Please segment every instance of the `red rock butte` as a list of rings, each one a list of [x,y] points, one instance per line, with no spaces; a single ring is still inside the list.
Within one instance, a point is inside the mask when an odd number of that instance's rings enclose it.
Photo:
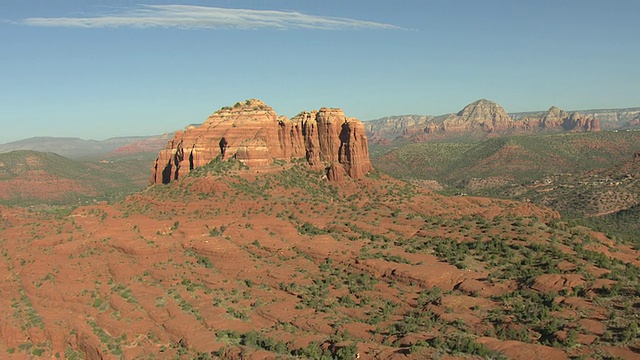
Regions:
[[[214,113],[200,126],[189,126],[186,130],[176,132],[175,136],[159,154],[153,165],[151,183],[166,183],[184,176],[195,168],[205,165],[217,157],[226,160],[235,158],[251,168],[261,168],[271,166],[275,160],[305,159],[312,168],[325,170],[329,180],[338,181],[346,177],[361,178],[373,169],[369,158],[368,147],[364,124],[355,118],[347,118],[341,109],[331,108],[322,108],[316,111],[303,112],[290,119],[284,116],[278,116],[274,110],[259,100],[250,99],[230,107],[224,107]]]

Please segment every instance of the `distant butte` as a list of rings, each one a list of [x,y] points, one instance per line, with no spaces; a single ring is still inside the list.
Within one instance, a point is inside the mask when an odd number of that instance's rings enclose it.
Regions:
[[[250,99],[216,111],[201,126],[189,126],[186,130],[177,132],[164,149],[160,151],[152,169],[151,183],[166,183],[184,176],[195,168],[202,166],[219,157],[224,160],[235,158],[251,168],[269,167],[276,160],[305,159],[312,168],[325,170],[329,180],[340,180],[347,176],[354,178],[360,178],[373,169],[369,158],[368,145],[364,124],[357,119],[346,117],[341,109],[325,108],[315,111],[301,113],[290,119],[284,116],[278,116],[275,111],[260,100]]]

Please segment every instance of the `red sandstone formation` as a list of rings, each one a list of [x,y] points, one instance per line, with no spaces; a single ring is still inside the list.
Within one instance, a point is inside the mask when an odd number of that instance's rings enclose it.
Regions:
[[[576,131],[600,131],[600,120],[590,115],[584,115],[577,113],[572,113],[569,117],[565,122],[565,130]]]
[[[569,114],[565,111],[555,106],[553,106],[544,113],[539,121],[539,127],[546,129],[550,129],[559,128],[563,126],[565,119],[569,117]],[[527,119],[531,121],[528,117]]]
[[[234,158],[251,167],[263,167],[271,165],[274,159],[289,161],[296,158],[305,158],[313,168],[324,169],[340,165],[341,169],[332,169],[330,179],[337,180],[342,172],[353,178],[361,178],[372,169],[368,153],[368,146],[363,123],[354,118],[347,118],[341,109],[322,108],[318,111],[304,112],[291,119],[277,115],[273,109],[259,100],[252,99],[229,107],[225,107],[214,113],[199,127],[192,126],[183,131],[178,131],[165,149],[161,150],[153,166],[151,182],[156,183],[167,183],[185,175],[195,168],[204,165],[219,156],[224,160]]]
[[[488,100],[482,99],[468,105],[458,113],[435,117],[414,115],[384,118],[367,122],[366,127],[370,139],[375,143],[389,142],[396,137],[403,137],[415,142],[427,141],[433,139],[463,136],[473,136],[480,137],[513,134],[530,133],[540,131],[601,131],[600,119],[591,114],[570,113],[554,106],[547,111],[533,114],[527,114],[523,117],[512,117],[498,104]]]
[[[565,131],[600,131],[600,121],[592,115],[583,115],[577,112],[569,113],[554,106],[544,113],[524,118],[521,123],[525,122],[542,129],[548,129],[552,130],[557,129],[561,129]]]
[[[439,126],[431,121],[424,130],[427,133],[441,132],[450,133],[467,133],[479,130],[486,133],[495,132],[504,132],[513,126],[513,121],[501,106],[490,101],[482,99],[468,105],[462,110],[456,114],[448,115]]]
[[[576,112],[570,113],[553,106],[544,113],[523,118],[520,123],[526,123],[531,124],[533,128],[538,127],[541,129],[548,129],[552,130],[557,129],[561,129],[565,131],[601,131],[600,120],[592,115],[584,115]]]
[[[512,119],[501,106],[493,102],[483,99],[468,105],[462,110],[456,114],[446,116],[440,125],[430,121],[423,131],[428,134],[440,133],[457,134],[462,135],[476,132],[505,134],[510,132],[529,131],[539,129],[562,129],[566,131],[600,131],[600,121],[593,116],[576,113],[569,113],[554,106],[547,111],[539,115],[526,117],[519,121]]]

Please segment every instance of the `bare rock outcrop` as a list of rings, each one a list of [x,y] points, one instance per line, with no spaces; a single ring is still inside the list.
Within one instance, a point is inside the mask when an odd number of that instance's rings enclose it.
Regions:
[[[416,115],[403,115],[397,116],[388,117],[372,121],[365,122],[365,129],[367,132],[370,142],[377,143],[385,143],[390,142],[388,138],[393,138],[397,136],[408,136],[422,132],[429,121],[433,120],[434,116]]]
[[[550,109],[545,112],[527,116],[520,121],[520,123],[526,122],[531,123],[537,123],[540,130],[557,130],[574,132],[581,131],[601,131],[600,120],[593,115],[577,113],[577,112],[570,113],[552,105]]]
[[[337,181],[335,182],[343,181],[345,180],[347,175],[345,169],[337,163],[332,163],[329,167],[327,171],[327,176],[330,181]]]
[[[497,134],[516,133],[541,130],[588,131],[600,131],[600,121],[592,115],[583,115],[579,113],[570,113],[554,106],[545,112],[517,120],[513,119],[501,106],[493,102],[483,99],[468,105],[462,110],[456,114],[452,114],[445,117],[440,126],[430,122],[424,130],[427,134],[436,132],[454,134],[493,133]]]
[[[153,165],[151,183],[167,183],[188,174],[193,169],[204,165],[219,156],[223,160],[234,158],[253,168],[268,167],[276,160],[289,160],[299,158],[305,158],[311,167],[318,169],[329,169],[338,165],[343,168],[331,170],[332,174],[344,173],[353,178],[360,178],[373,169],[369,159],[367,140],[363,123],[354,118],[347,118],[341,109],[323,108],[317,111],[303,112],[291,119],[277,115],[273,109],[259,100],[252,99],[229,107],[225,107],[214,113],[200,126],[191,126],[183,131],[178,131],[159,154]],[[342,176],[334,175],[333,179],[338,180]]]
[[[558,128],[563,126],[564,122],[569,116],[567,112],[553,105],[549,110],[542,114],[541,118],[539,121],[539,128],[550,129]],[[530,122],[532,120],[527,118]]]
[[[433,122],[428,123],[424,130],[427,133],[436,133],[465,134],[477,132],[488,133],[492,133],[504,132],[514,127],[514,122],[511,118],[501,106],[488,100],[482,99],[468,105],[458,113],[447,115],[440,124]]]
[[[533,133],[541,131],[601,131],[600,119],[593,113],[584,113],[568,112],[554,106],[545,112],[509,114],[498,104],[485,99],[481,99],[466,106],[459,112],[435,117],[414,115],[383,118],[367,122],[366,127],[370,140],[376,143],[382,143],[389,142],[398,137],[408,139],[414,142],[428,141],[432,139],[467,136],[478,137]]]
[[[572,113],[565,121],[564,126],[563,126],[565,130],[574,131],[601,131],[599,119],[591,115],[583,115],[579,113]]]

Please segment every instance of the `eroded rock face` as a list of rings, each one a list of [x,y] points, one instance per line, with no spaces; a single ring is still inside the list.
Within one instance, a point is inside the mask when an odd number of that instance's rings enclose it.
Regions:
[[[354,118],[347,118],[341,109],[323,108],[317,111],[301,113],[291,119],[277,115],[273,109],[259,100],[251,99],[233,106],[224,108],[214,113],[199,127],[192,126],[183,131],[177,132],[174,137],[159,154],[153,165],[151,183],[167,183],[185,175],[195,168],[204,165],[219,156],[224,160],[234,158],[251,167],[265,167],[271,165],[275,159],[288,161],[298,158],[305,158],[310,165],[317,169],[327,169],[337,164],[343,168],[339,171],[335,169],[331,173],[344,173],[353,178],[360,178],[373,169],[369,159],[368,146],[363,123]],[[335,176],[333,180],[339,180],[340,176]]]
[[[564,125],[566,130],[575,131],[600,131],[600,120],[591,115],[583,115],[579,113],[572,113],[566,121]]]
[[[543,114],[539,122],[539,126],[542,128],[546,128],[550,129],[557,128],[563,126],[564,122],[570,115],[565,111],[557,107],[553,106]]]
[[[468,105],[457,113],[435,117],[429,116],[405,116],[384,118],[368,122],[365,127],[374,143],[382,143],[398,137],[407,138],[414,142],[427,141],[432,139],[465,136],[481,137],[514,134],[523,134],[541,131],[601,131],[600,119],[593,114],[570,113],[554,106],[543,112],[511,116],[498,104],[488,100],[482,99]]]
[[[542,113],[528,116],[518,120],[513,119],[500,105],[484,99],[468,105],[462,110],[456,114],[451,114],[445,117],[441,123],[429,122],[423,131],[427,134],[464,135],[483,134],[503,134],[529,132],[541,130],[586,131],[600,131],[600,121],[592,115],[584,115],[577,113],[569,113],[555,106]]]
[[[396,116],[384,118],[378,120],[365,122],[365,129],[370,134],[375,134],[376,140],[369,136],[369,140],[373,141],[377,143],[378,138],[383,141],[389,137],[393,138],[400,135],[404,136],[422,132],[429,121],[433,120],[434,116],[416,115],[403,115],[399,116]]]
[[[427,125],[424,131],[427,133],[455,133],[459,134],[477,132],[489,133],[494,132],[504,132],[513,127],[515,122],[511,118],[501,106],[488,100],[482,99],[468,105],[462,110],[456,114],[451,114],[445,117],[441,124],[437,124],[432,122]]]
[[[559,130],[570,131],[600,131],[601,129],[599,119],[592,115],[584,115],[576,112],[570,113],[554,106],[545,112],[537,115],[533,115],[522,119],[522,122],[538,123],[538,127],[541,129]]]

